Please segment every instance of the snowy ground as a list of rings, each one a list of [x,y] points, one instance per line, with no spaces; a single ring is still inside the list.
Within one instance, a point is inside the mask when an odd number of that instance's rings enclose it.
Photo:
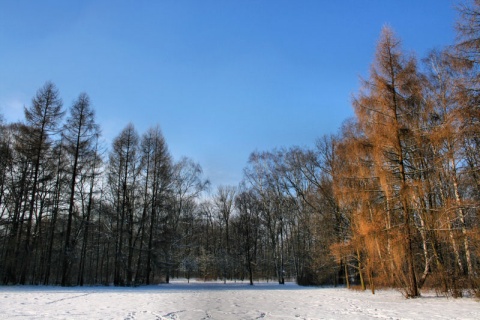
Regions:
[[[480,319],[480,303],[473,298],[451,299],[423,293],[422,298],[406,300],[396,291],[379,291],[374,295],[368,292],[360,292],[337,288],[305,288],[290,283],[283,286],[273,283],[259,283],[252,287],[245,283],[207,283],[197,282],[191,283],[177,282],[173,284],[132,288],[96,287],[73,288],[20,286],[8,287],[0,287],[0,319],[223,319],[371,319],[375,318],[386,319]]]

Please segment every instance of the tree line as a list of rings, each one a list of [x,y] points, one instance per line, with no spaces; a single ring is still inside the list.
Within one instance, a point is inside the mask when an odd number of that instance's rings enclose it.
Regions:
[[[187,157],[174,161],[158,125],[140,135],[130,123],[115,137],[107,153],[101,142],[100,131],[88,94],[82,93],[66,112],[58,90],[50,81],[39,89],[24,113],[24,121],[16,123],[0,122],[0,281],[4,284],[57,284],[62,286],[92,284],[127,286],[165,282],[174,277],[233,280],[267,279],[282,284],[291,278],[302,284],[357,285],[361,288],[392,287],[401,289],[406,297],[417,297],[423,287],[433,288],[443,294],[458,296],[466,290],[479,293],[480,234],[479,229],[480,171],[479,79],[480,45],[480,1],[461,7],[456,44],[441,50],[434,50],[419,62],[414,55],[405,53],[399,40],[389,27],[382,30],[369,75],[353,99],[354,117],[345,121],[338,133],[319,138],[313,148],[292,147],[252,153],[245,168],[243,181],[237,186],[220,186],[208,195],[209,181],[203,177],[201,166]]]

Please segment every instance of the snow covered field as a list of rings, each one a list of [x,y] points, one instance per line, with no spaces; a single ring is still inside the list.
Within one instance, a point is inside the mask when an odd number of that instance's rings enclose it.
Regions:
[[[273,283],[259,283],[252,287],[245,283],[210,283],[194,282],[189,284],[182,282],[176,282],[171,284],[133,288],[95,287],[73,288],[20,286],[8,287],[0,287],[0,319],[263,319],[370,319],[374,318],[387,319],[480,319],[480,302],[470,298],[456,299],[437,297],[433,294],[423,294],[422,298],[410,300],[404,299],[399,292],[389,290],[379,291],[374,295],[369,292],[360,292],[337,288],[305,288],[290,283],[283,286]]]

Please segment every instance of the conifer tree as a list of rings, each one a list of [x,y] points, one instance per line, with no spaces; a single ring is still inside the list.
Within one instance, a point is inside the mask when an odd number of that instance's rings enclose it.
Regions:
[[[382,187],[389,202],[389,207],[402,225],[401,242],[403,246],[402,251],[394,253],[403,257],[397,260],[399,270],[397,280],[405,289],[406,297],[418,297],[419,293],[415,271],[413,246],[414,230],[414,206],[412,202],[413,183],[416,177],[414,162],[416,147],[415,135],[416,131],[413,126],[421,111],[421,85],[415,59],[407,57],[402,52],[399,41],[390,29],[385,27],[378,44],[374,63],[371,69],[370,78],[364,82],[363,89],[354,101],[354,106],[360,125],[372,147],[375,175],[384,182]]]
[[[40,224],[42,221],[34,221],[36,206],[36,202],[38,198],[39,182],[39,175],[41,171],[41,167],[47,160],[52,141],[51,137],[59,132],[60,121],[64,114],[62,101],[57,88],[53,83],[47,82],[42,88],[38,90],[35,97],[33,98],[31,108],[24,108],[25,120],[25,126],[20,127],[23,129],[22,138],[27,149],[23,150],[28,153],[31,158],[33,170],[32,184],[29,200],[27,223],[25,234],[24,255],[24,261],[22,262],[20,283],[25,284],[27,280],[27,274],[29,270],[33,247],[32,240],[32,229],[34,222]]]

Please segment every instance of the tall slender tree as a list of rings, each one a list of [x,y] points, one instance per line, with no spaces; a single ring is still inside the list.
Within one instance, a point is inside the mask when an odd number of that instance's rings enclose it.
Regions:
[[[62,286],[70,285],[69,270],[71,266],[71,261],[74,255],[74,243],[71,238],[73,218],[74,217],[76,192],[78,177],[85,173],[88,168],[88,164],[95,156],[94,143],[99,133],[99,128],[95,121],[94,112],[90,105],[90,100],[87,94],[81,93],[70,109],[70,115],[67,119],[63,133],[65,144],[64,144],[72,166],[68,170],[70,174],[70,183],[69,194],[67,223],[65,235],[65,242],[63,254],[62,279]]]
[[[372,145],[375,173],[384,183],[383,187],[391,208],[395,208],[394,214],[399,216],[402,226],[402,235],[401,240],[403,244],[404,262],[398,267],[405,272],[405,277],[399,277],[398,281],[405,289],[406,296],[416,298],[419,294],[414,263],[413,242],[414,232],[413,228],[414,216],[413,206],[411,202],[414,181],[416,173],[413,161],[416,149],[414,136],[417,130],[412,126],[421,110],[421,83],[419,78],[415,59],[406,57],[401,50],[400,42],[389,28],[384,27],[377,49],[375,60],[370,73],[370,79],[364,82],[363,89],[354,101],[354,107],[361,126],[367,138]]]
[[[22,263],[22,270],[20,283],[25,284],[27,280],[27,273],[29,269],[32,256],[32,233],[33,219],[35,215],[36,201],[38,197],[39,175],[41,171],[41,167],[48,158],[48,154],[51,144],[51,136],[58,133],[60,128],[60,121],[64,114],[62,101],[57,88],[53,83],[47,82],[42,88],[38,90],[35,97],[33,98],[31,107],[24,109],[25,119],[25,125],[22,127],[24,131],[22,137],[29,146],[29,151],[32,163],[33,173],[29,204],[26,231],[25,229],[24,260]],[[36,222],[41,224],[41,221]]]
[[[139,168],[139,156],[138,152],[139,142],[139,137],[137,132],[132,124],[128,124],[114,140],[112,150],[109,158],[108,179],[114,200],[114,206],[116,214],[115,241],[114,282],[115,285],[130,285],[133,278],[132,262],[133,248],[133,221],[137,188]]]
[[[165,140],[159,126],[157,126],[148,130],[142,137],[141,148],[144,176],[143,209],[141,221],[141,235],[140,246],[137,268],[139,275],[135,278],[145,278],[145,283],[150,285],[152,271],[153,257],[155,253],[154,240],[158,239],[157,231],[158,229],[158,215],[166,209],[171,190],[172,176],[172,160]],[[146,256],[145,269],[140,271],[141,262],[142,262],[144,242],[146,242]]]
[[[230,255],[231,253],[230,242],[230,221],[232,217],[235,206],[234,202],[236,194],[236,188],[232,186],[219,186],[216,193],[214,202],[221,222],[225,230],[224,247],[225,251],[222,255],[222,263],[224,271],[223,274],[224,281],[226,281],[228,276],[231,271],[229,267],[231,263],[231,259]]]

